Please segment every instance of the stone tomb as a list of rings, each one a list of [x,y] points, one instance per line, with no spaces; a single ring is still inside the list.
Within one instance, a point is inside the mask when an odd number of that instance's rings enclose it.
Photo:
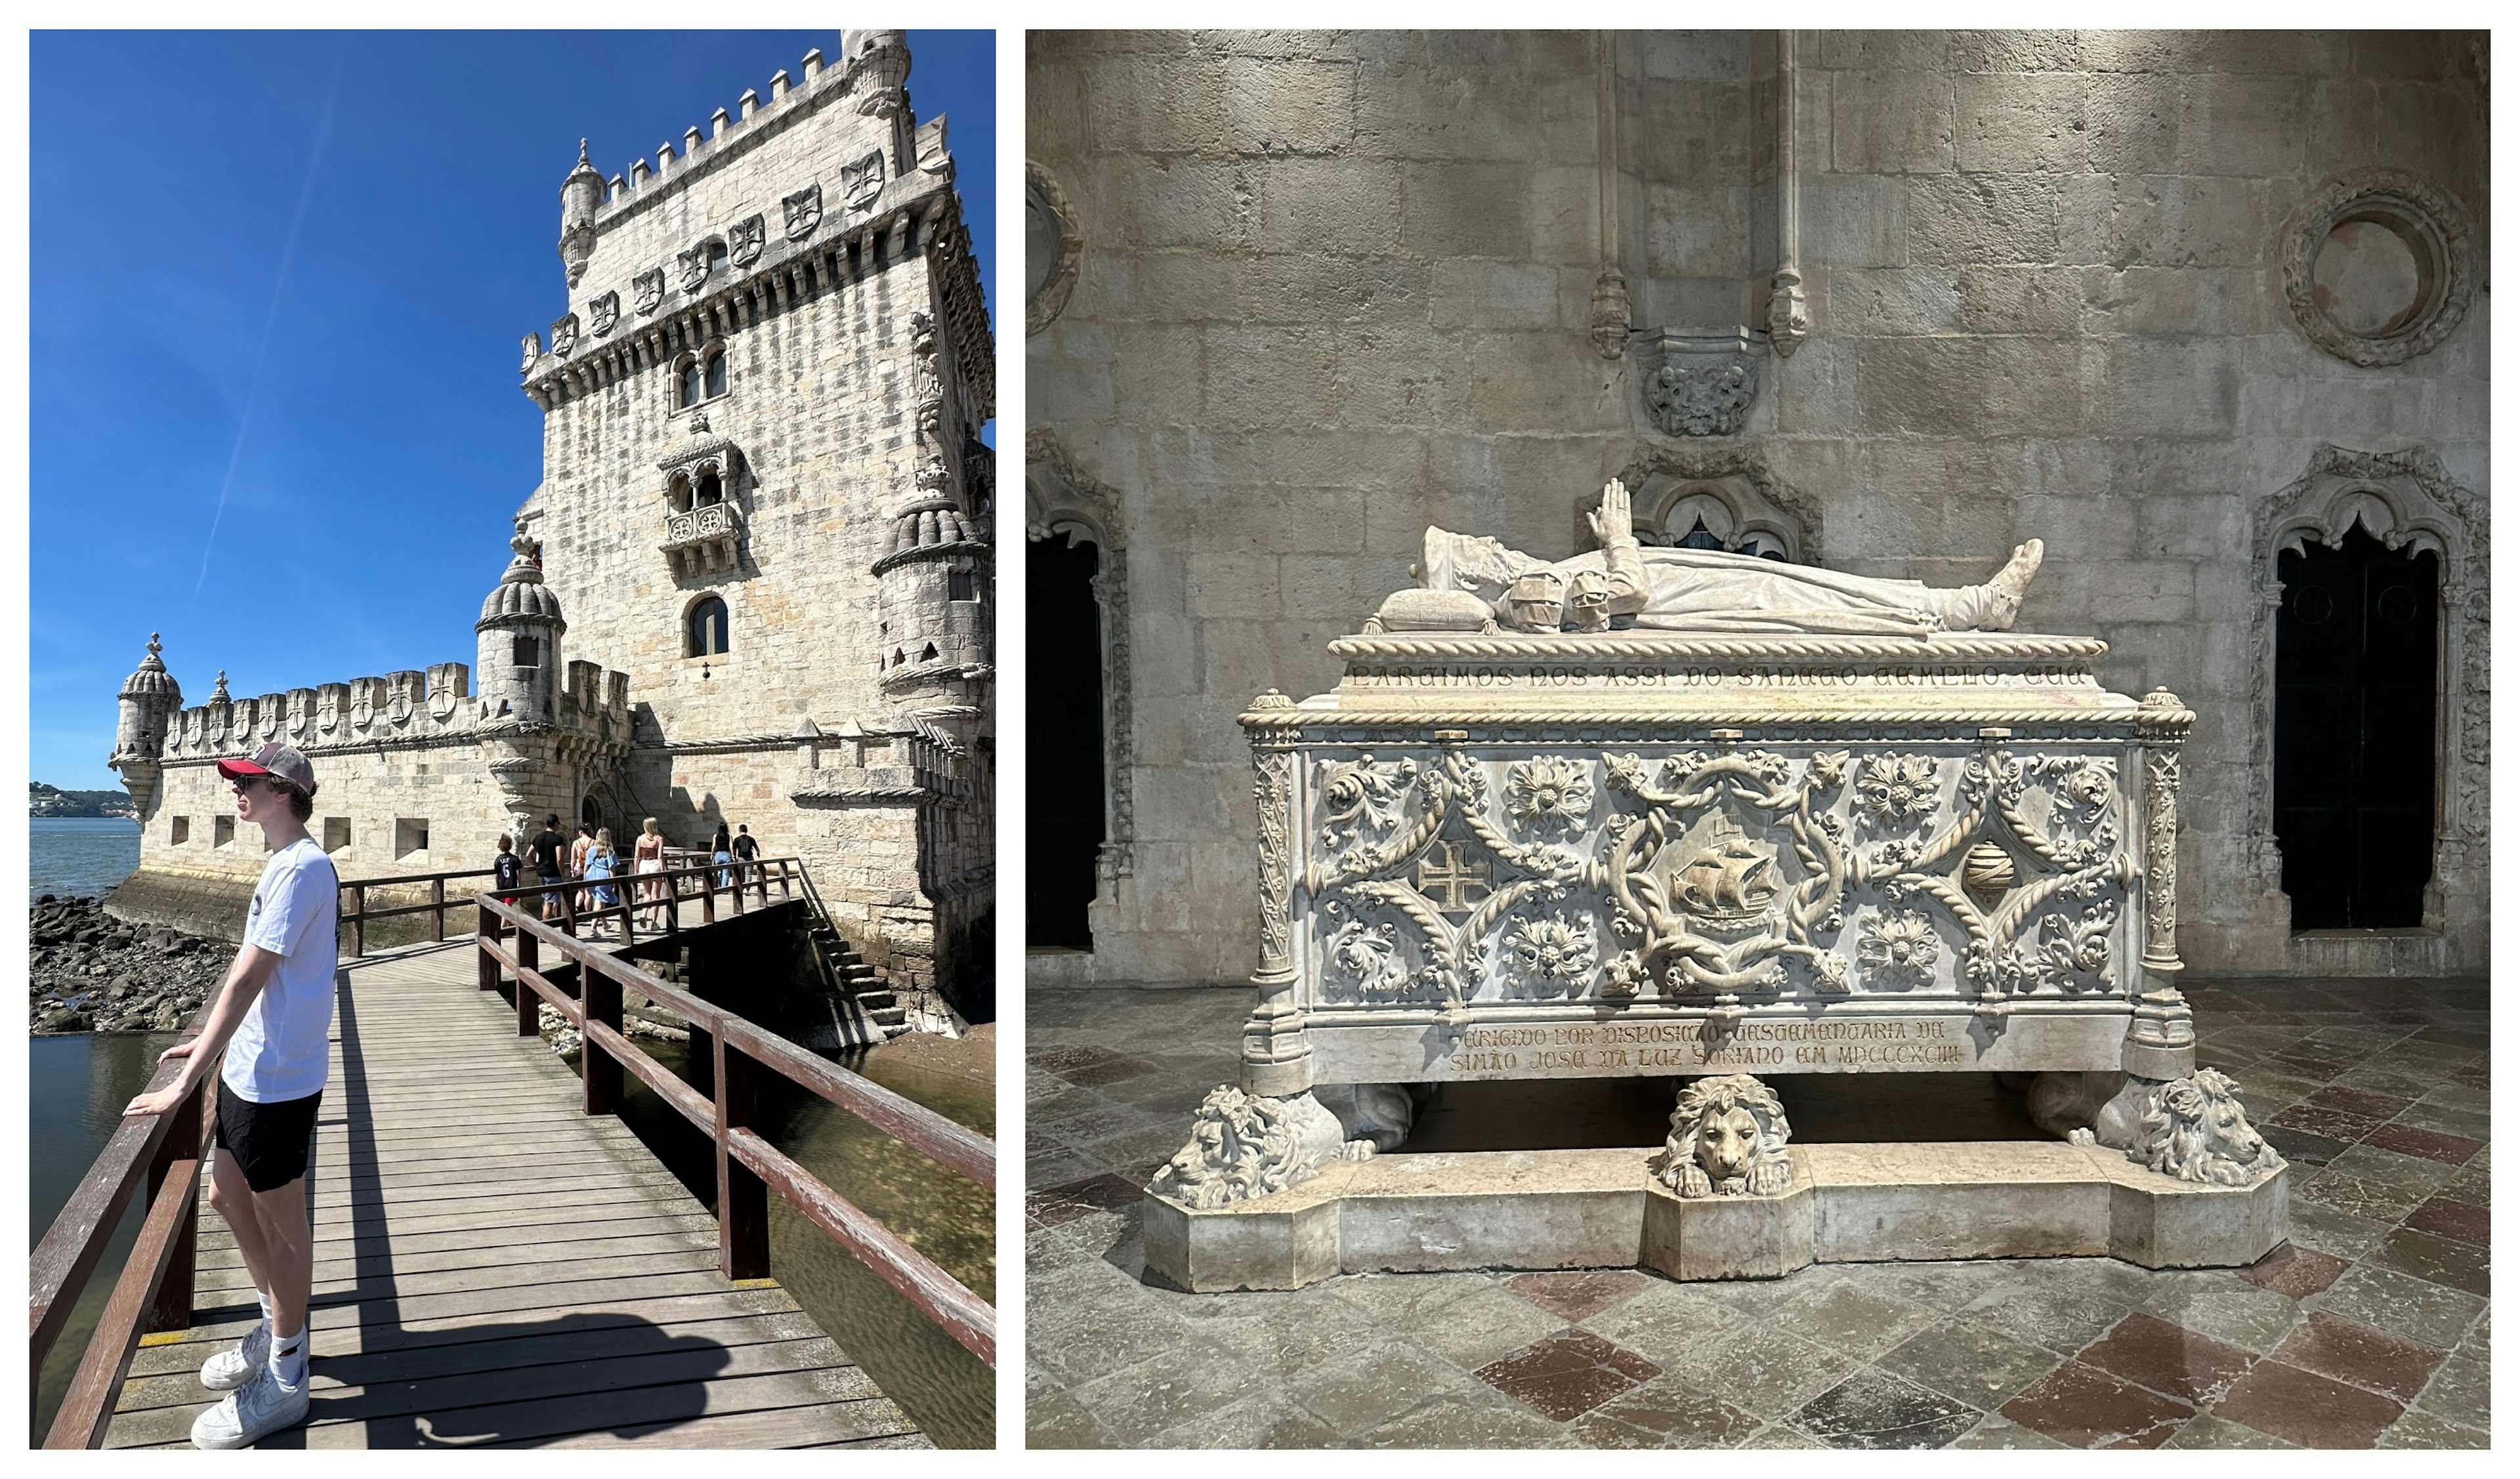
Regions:
[[[1211,1094],[1184,1149],[1148,1189],[1149,1274],[1189,1289],[1288,1288],[1343,1271],[1645,1264],[1678,1277],[1774,1277],[1813,1261],[2107,1254],[2151,1266],[2245,1265],[2285,1236],[2284,1164],[2248,1127],[2227,1078],[2197,1067],[2174,945],[2179,752],[2194,716],[2164,690],[2136,701],[2096,683],[2097,639],[1935,629],[1922,635],[1621,629],[1552,629],[1574,603],[1515,608],[1463,581],[1394,596],[1365,633],[1331,645],[1346,670],[1337,692],[1299,701],[1265,694],[1241,719],[1255,750],[1262,948],[1240,1083]],[[1402,1155],[1418,1083],[1610,1075],[1688,1078],[1661,1149]],[[2064,1143],[1798,1146],[1764,1075],[1871,1072],[2021,1074],[2033,1119]]]

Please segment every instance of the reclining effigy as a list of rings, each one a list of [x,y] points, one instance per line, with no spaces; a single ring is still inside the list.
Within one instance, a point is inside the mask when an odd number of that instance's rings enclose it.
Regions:
[[[1300,701],[1268,693],[1240,719],[1255,750],[1259,843],[1260,999],[1244,1030],[1241,1082],[1210,1095],[1188,1144],[1147,1188],[1148,1270],[1186,1288],[1284,1287],[1364,1269],[1646,1265],[1683,1277],[1775,1276],[1811,1261],[2109,1253],[2153,1266],[2252,1263],[2284,1235],[2284,1162],[2250,1130],[2225,1075],[2199,1068],[2174,943],[2180,747],[2195,717],[2166,690],[2134,700],[2097,684],[2098,640],[2008,632],[2045,552],[2031,540],[1984,584],[1946,590],[1715,552],[1641,547],[1615,481],[1592,519],[1599,550],[1549,562],[1484,539],[1429,530],[1419,579],[1330,650],[1346,666],[1337,691]],[[1402,1154],[1418,1084],[1640,1075],[1684,1078],[1669,1141],[1658,1150]],[[2022,1074],[2031,1117],[2058,1141],[1893,1145],[1794,1144],[1769,1076],[1872,1072]]]

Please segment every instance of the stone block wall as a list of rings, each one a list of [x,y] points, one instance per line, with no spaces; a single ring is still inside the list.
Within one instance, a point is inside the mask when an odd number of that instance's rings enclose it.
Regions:
[[[2018,627],[2106,637],[2103,682],[2130,694],[2166,685],[2202,715],[2186,756],[2181,950],[2200,969],[2478,971],[2487,962],[2483,813],[2441,852],[2439,927],[2420,937],[2337,944],[2294,938],[2249,798],[2270,763],[2252,735],[2253,625],[2273,571],[2253,520],[2329,444],[2372,452],[2423,448],[2482,505],[2487,488],[2487,295],[2437,348],[2386,369],[2352,365],[2312,343],[2288,309],[2280,261],[2287,217],[2330,179],[2375,164],[2417,174],[2464,205],[2479,270],[2489,251],[2482,38],[2469,33],[1843,32],[1797,32],[1792,151],[1811,336],[1789,359],[1756,351],[1759,389],[1737,435],[1666,437],[1641,415],[1637,352],[1604,360],[1587,334],[1606,239],[1632,286],[1635,330],[1763,328],[1778,240],[1779,51],[1775,34],[1036,33],[1029,41],[1027,150],[1064,194],[1083,249],[1061,313],[1028,341],[1028,425],[1119,497],[1126,557],[1136,800],[1133,868],[1097,911],[1096,980],[1234,983],[1248,976],[1256,941],[1249,755],[1233,718],[1262,689],[1316,694],[1336,681],[1326,647],[1406,583],[1425,526],[1488,533],[1546,557],[1573,553],[1603,479],[1640,463],[1734,448],[1812,509],[1821,563],[1945,584],[1980,580],[2026,537],[2050,547]],[[1602,77],[1616,79],[1617,168],[1602,169]]]

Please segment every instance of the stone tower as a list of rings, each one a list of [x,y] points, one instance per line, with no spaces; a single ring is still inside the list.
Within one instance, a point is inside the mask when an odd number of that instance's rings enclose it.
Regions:
[[[537,546],[519,520],[510,546],[516,553],[499,585],[485,600],[475,625],[478,691],[484,719],[510,718],[530,729],[555,722],[558,685],[562,669],[561,641],[566,627],[558,599],[544,583]]]
[[[118,694],[118,719],[115,746],[107,763],[118,772],[140,807],[145,808],[148,794],[157,784],[170,717],[182,708],[181,687],[160,661],[159,634],[153,632],[144,659],[126,681]]]
[[[987,608],[991,549],[973,516],[948,460],[942,429],[944,404],[933,319],[916,312],[908,322],[915,368],[917,431],[920,449],[913,493],[893,514],[885,552],[870,567],[879,581],[882,691],[915,717],[935,724],[968,743],[983,714],[992,626]]]

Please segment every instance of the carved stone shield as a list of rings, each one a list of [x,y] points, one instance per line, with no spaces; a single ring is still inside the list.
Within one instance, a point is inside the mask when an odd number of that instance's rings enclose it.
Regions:
[[[451,718],[455,711],[458,699],[451,684],[441,682],[432,687],[428,696],[428,710],[434,719],[442,723]]]
[[[731,259],[739,266],[749,266],[761,255],[765,241],[765,223],[762,215],[756,214],[736,224],[730,231],[729,239]]]
[[[308,702],[303,699],[292,698],[289,714],[289,729],[292,739],[303,740],[307,735],[311,720],[311,714]]]
[[[642,314],[652,313],[660,305],[664,291],[664,273],[660,267],[637,275],[633,280],[634,307]]]
[[[677,254],[679,286],[686,291],[696,291],[707,278],[708,265],[705,244]]]
[[[598,336],[608,335],[617,324],[620,310],[619,294],[616,291],[608,292],[591,301],[589,307],[591,332]]]
[[[552,323],[552,353],[564,356],[573,351],[579,336],[580,326],[577,315],[571,314]]]
[[[864,209],[871,205],[879,194],[884,182],[884,166],[881,152],[870,152],[855,162],[842,165],[841,173],[843,196],[851,209]]]
[[[407,686],[397,685],[389,695],[386,712],[388,720],[393,724],[400,725],[408,722],[414,710],[413,697]]]
[[[336,692],[325,692],[319,697],[317,707],[317,723],[322,731],[330,733],[338,729],[340,717],[339,695]]]
[[[785,197],[783,201],[787,237],[792,241],[802,240],[814,231],[822,216],[822,192],[818,181],[804,190]]]
[[[275,695],[256,701],[257,732],[264,740],[276,739],[280,729],[282,714],[286,701],[284,697]]]
[[[522,358],[520,373],[529,372],[541,356],[542,350],[539,334],[529,334],[521,337],[520,345]]]
[[[364,729],[370,726],[374,719],[375,711],[372,689],[361,689],[353,697],[350,710],[350,718],[354,727]]]

